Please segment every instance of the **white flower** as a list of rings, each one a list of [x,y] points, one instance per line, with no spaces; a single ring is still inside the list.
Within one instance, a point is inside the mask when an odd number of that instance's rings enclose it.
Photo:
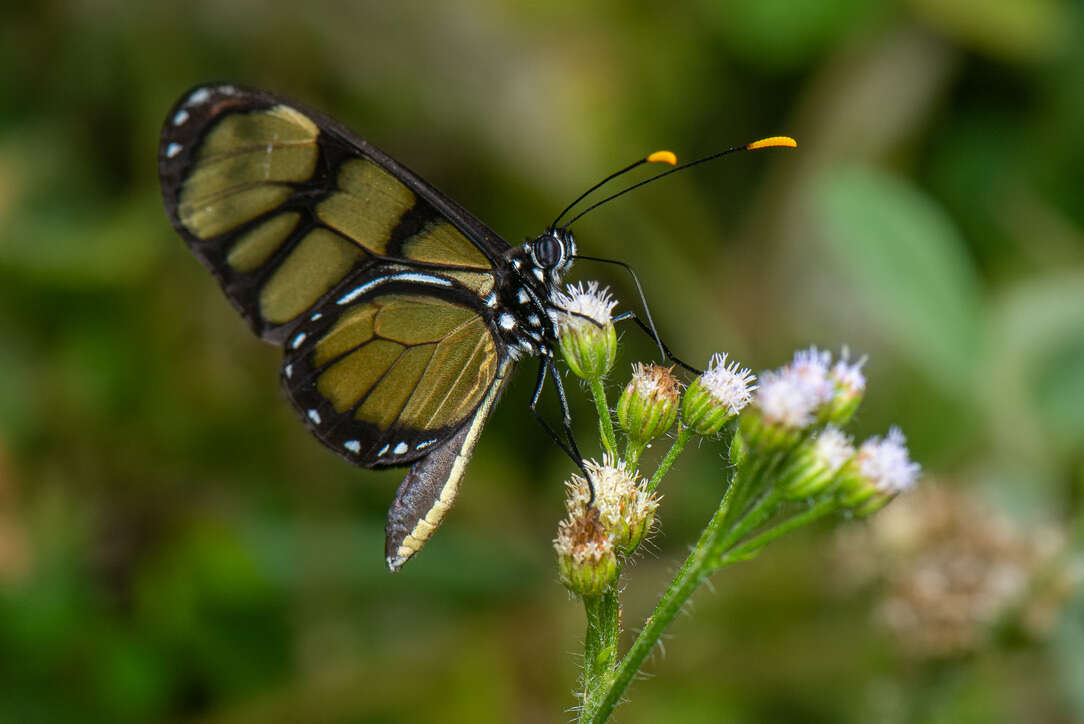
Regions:
[[[820,462],[824,464],[829,473],[836,473],[856,452],[850,437],[836,427],[829,425],[818,434],[813,443],[813,451]]]
[[[865,478],[880,492],[887,495],[895,495],[908,489],[914,485],[921,471],[921,466],[910,459],[903,433],[897,427],[892,427],[884,438],[876,437],[869,438],[860,447],[856,458],[860,474]]]
[[[867,360],[865,355],[853,363],[849,362],[849,350],[844,346],[840,358],[831,369],[830,376],[845,392],[851,395],[858,395],[864,393],[866,386],[866,379],[861,370]]]
[[[717,353],[712,356],[707,369],[699,379],[704,388],[715,398],[718,403],[726,407],[728,416],[736,415],[752,401],[752,393],[758,388],[755,384],[756,376],[747,368],[740,368],[736,361],[727,362],[727,353]]]
[[[563,314],[559,314],[559,326],[573,325],[587,317],[599,326],[604,326],[612,323],[612,312],[617,303],[607,288],[600,288],[598,282],[591,281],[586,284],[567,284],[565,292],[556,292],[551,301]]]

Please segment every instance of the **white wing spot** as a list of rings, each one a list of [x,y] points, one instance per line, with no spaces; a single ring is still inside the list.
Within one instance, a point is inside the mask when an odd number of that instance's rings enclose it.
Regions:
[[[192,93],[186,102],[189,106],[201,104],[207,101],[210,96],[210,90],[206,88],[201,88]]]
[[[291,343],[291,348],[297,350],[307,337],[306,332],[302,332],[295,336]]]
[[[426,441],[416,444],[416,449],[421,450],[434,444],[438,440],[434,439],[431,439]]]
[[[353,453],[356,454],[360,453],[360,442],[357,440],[349,440],[344,443],[344,448]]]
[[[314,314],[310,319],[310,321],[317,321],[323,317],[322,313],[317,312],[319,313]]]
[[[182,149],[182,145],[175,142],[172,142],[167,146],[166,153],[167,158],[172,158],[176,156]]]
[[[308,409],[307,414],[308,418],[315,424],[317,425],[321,424],[322,419],[320,415],[317,410],[313,409]]]
[[[189,112],[181,108],[173,117],[172,122],[174,126],[178,126],[183,125],[187,121],[189,117]]]
[[[409,446],[404,442],[399,442],[392,451],[396,455],[401,455],[407,452]]]
[[[540,318],[534,314],[530,314],[528,317],[528,322],[531,326],[536,327],[540,327]]]
[[[293,372],[292,363],[290,363],[284,366],[284,374],[287,379],[291,378]]]
[[[516,326],[516,321],[514,316],[508,312],[501,314],[498,322],[501,327],[506,330],[513,330]]]
[[[521,304],[527,304],[529,301],[529,296],[525,290],[521,288],[517,293],[517,301]]]
[[[536,268],[532,270],[533,275],[537,278],[539,282],[545,282],[545,277],[543,272],[540,268]]]
[[[485,305],[489,308],[495,308],[497,305],[497,297],[495,293],[491,291],[484,299]]]
[[[377,456],[379,457],[383,456],[388,450],[390,446],[390,444],[386,444],[378,451]]]

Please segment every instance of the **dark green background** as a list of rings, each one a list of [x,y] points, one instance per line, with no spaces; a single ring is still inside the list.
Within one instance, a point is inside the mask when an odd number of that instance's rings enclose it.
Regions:
[[[724,349],[755,369],[772,368],[809,343],[868,354],[869,396],[855,427],[864,436],[899,422],[930,479],[973,489],[1027,526],[1043,520],[1074,528],[1084,477],[1084,7],[1055,0],[701,0],[686,3],[476,2],[6,2],[0,12],[0,720],[14,722],[565,722],[579,665],[583,610],[557,584],[551,547],[569,465],[526,413],[533,371],[522,370],[484,434],[455,510],[419,558],[394,577],[383,568],[382,519],[400,475],[355,470],[308,437],[277,386],[278,352],[254,339],[166,222],[156,181],[156,139],[167,108],[192,84],[215,79],[266,87],[325,110],[422,174],[515,243],[538,232],[566,202],[606,173],[658,147],[687,159],[773,133],[797,136],[801,148],[744,154],[670,178],[591,215],[575,229],[583,253],[622,258],[639,269],[662,334],[694,363]],[[617,715],[624,722],[1065,722],[1084,719],[1084,601],[1070,602],[1047,640],[993,644],[948,662],[908,659],[871,617],[878,593],[839,594],[829,526],[795,535],[702,591]],[[661,536],[627,580],[625,623],[640,621],[718,499],[722,461],[712,445],[688,453],[665,483]],[[634,302],[627,280],[584,262],[571,279],[601,279]],[[571,383],[580,437],[595,456],[590,407]],[[652,349],[630,331],[616,378]]]

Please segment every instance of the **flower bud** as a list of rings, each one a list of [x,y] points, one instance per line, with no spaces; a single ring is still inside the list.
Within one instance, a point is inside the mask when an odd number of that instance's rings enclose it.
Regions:
[[[877,511],[898,494],[914,485],[921,471],[921,467],[910,459],[903,434],[898,428],[892,427],[884,438],[874,437],[867,439],[860,447],[854,458],[844,466],[839,481],[841,503],[854,511],[856,515],[865,516]]]
[[[765,450],[788,448],[797,443],[805,430],[817,422],[823,407],[834,396],[835,384],[828,378],[830,354],[812,348],[796,352],[791,363],[779,369],[761,374],[754,407],[750,414],[743,415],[741,430],[750,448]]]
[[[748,405],[756,388],[755,382],[756,378],[748,369],[740,368],[736,362],[727,363],[727,354],[714,354],[706,371],[690,384],[683,398],[681,411],[683,424],[702,437],[717,434],[726,423],[732,419]]]
[[[866,360],[865,356],[852,364],[848,361],[849,354],[845,347],[840,359],[833,365],[828,377],[835,383],[835,392],[826,409],[826,419],[834,425],[844,425],[851,419],[864,397],[866,385],[866,380],[861,370]]]
[[[633,367],[632,377],[619,398],[616,411],[618,422],[634,445],[641,448],[669,430],[676,420],[680,395],[680,382],[672,373],[671,369],[652,364],[645,365],[637,363]]]
[[[841,469],[855,454],[855,449],[849,437],[837,428],[830,426],[824,429],[811,441],[798,450],[793,464],[784,478],[785,493],[788,498],[797,500],[815,496],[823,492],[836,481],[837,475]]]
[[[605,377],[612,368],[616,358],[617,338],[612,318],[612,311],[616,302],[605,288],[601,290],[596,282],[589,282],[586,287],[582,285],[567,285],[566,292],[557,294],[554,301],[560,312],[558,316],[558,339],[560,350],[570,369],[579,377],[590,380]]]

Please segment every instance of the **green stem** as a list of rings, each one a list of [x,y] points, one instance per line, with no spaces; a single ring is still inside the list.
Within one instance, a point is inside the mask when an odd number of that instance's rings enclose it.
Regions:
[[[617,456],[617,445],[610,411],[601,378],[593,378],[589,380],[589,385],[599,418],[602,441],[606,452],[616,460]]]
[[[581,711],[580,722],[598,724],[606,721],[616,707],[628,686],[657,642],[692,594],[714,570],[710,558],[714,544],[719,535],[727,511],[725,497],[702,533],[700,538],[676,576],[663,594],[653,613],[609,680],[601,683],[606,688],[596,691],[587,690]]]
[[[741,560],[789,532],[812,522],[835,510],[839,507],[838,501],[832,496],[816,503],[807,510],[792,517],[767,531],[724,553],[720,559],[720,566]]]
[[[677,437],[648,483],[647,488],[648,492],[653,492],[674,463],[693,434],[691,430],[687,428],[679,422]]]
[[[630,475],[634,474],[637,469],[639,459],[645,449],[645,444],[635,444],[630,437],[626,442],[625,458],[624,456],[626,470]]]
[[[598,706],[598,697],[606,690],[606,686],[612,677],[617,658],[618,637],[620,632],[619,617],[620,606],[617,591],[612,589],[600,595],[583,599],[587,620],[583,682],[583,704],[580,721],[588,721],[585,714]]]

